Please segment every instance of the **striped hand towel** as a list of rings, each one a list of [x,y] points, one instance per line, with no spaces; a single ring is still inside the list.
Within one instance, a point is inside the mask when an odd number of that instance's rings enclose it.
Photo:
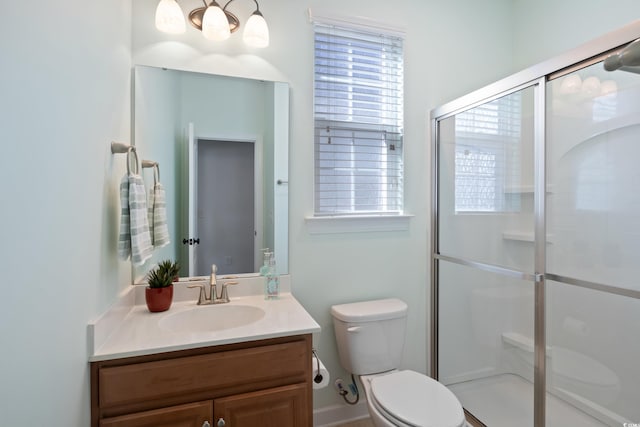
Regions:
[[[120,227],[118,242],[118,255],[121,259],[125,260],[129,259],[131,252],[130,226],[129,213],[129,184],[128,175],[125,175],[121,181],[120,186],[120,200],[121,204]]]
[[[152,243],[155,248],[159,248],[165,246],[170,243],[167,221],[166,202],[166,197],[164,188],[160,183],[156,183],[149,193],[149,205],[148,217]]]
[[[118,245],[118,253],[121,259],[125,260],[131,257],[131,260],[134,265],[141,265],[152,256],[152,248],[147,213],[144,184],[142,178],[138,175],[128,174],[123,177],[120,187],[121,209],[121,218],[120,231]]]

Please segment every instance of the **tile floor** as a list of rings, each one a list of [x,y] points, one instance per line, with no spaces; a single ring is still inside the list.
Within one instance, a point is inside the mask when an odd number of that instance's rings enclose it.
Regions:
[[[374,427],[372,421],[368,418],[364,419],[363,419],[339,425],[335,427]],[[469,422],[467,423],[468,427],[472,427],[474,425]]]
[[[372,421],[368,418],[364,419],[363,419],[343,424],[342,424],[336,427],[373,427],[373,425]]]

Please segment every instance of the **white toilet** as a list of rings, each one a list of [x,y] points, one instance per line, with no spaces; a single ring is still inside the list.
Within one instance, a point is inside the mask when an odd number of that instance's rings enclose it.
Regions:
[[[358,375],[363,385],[370,415],[376,427],[461,427],[466,425],[462,406],[453,393],[442,384],[425,375],[409,370],[398,370],[403,350],[406,325],[407,304],[398,299],[379,300],[353,303],[332,306],[331,311],[341,364],[348,372]]]

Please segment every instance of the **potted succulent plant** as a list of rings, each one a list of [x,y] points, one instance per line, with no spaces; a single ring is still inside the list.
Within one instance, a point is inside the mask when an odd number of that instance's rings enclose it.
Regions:
[[[145,298],[147,306],[150,312],[160,312],[168,310],[171,305],[173,297],[173,281],[177,276],[180,268],[178,263],[168,260],[160,262],[158,267],[153,269],[148,273],[147,280],[148,286],[145,290]]]
[[[158,269],[167,272],[172,278],[172,282],[175,282],[179,280],[179,275],[180,267],[179,263],[169,260],[164,260],[158,264]]]

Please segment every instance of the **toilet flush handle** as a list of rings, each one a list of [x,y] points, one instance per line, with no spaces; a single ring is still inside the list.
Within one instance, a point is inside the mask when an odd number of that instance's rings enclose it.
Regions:
[[[350,326],[352,327],[348,327],[347,330],[349,332],[356,333],[354,332],[359,332],[361,328],[360,326]]]

